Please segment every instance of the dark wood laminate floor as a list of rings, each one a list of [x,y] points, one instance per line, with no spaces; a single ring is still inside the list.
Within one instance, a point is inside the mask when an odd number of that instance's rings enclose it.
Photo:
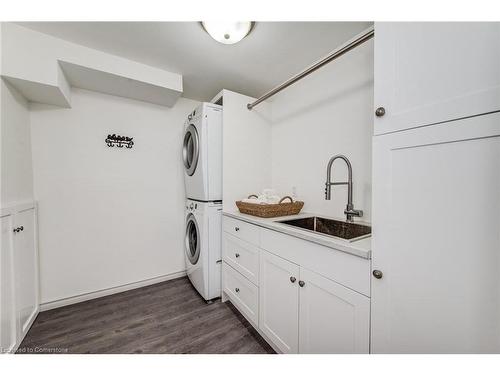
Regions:
[[[218,353],[274,353],[273,350],[230,303],[223,303],[218,300],[209,305],[202,299],[191,285],[186,277],[177,279],[43,312],[39,314],[19,348],[18,353]]]

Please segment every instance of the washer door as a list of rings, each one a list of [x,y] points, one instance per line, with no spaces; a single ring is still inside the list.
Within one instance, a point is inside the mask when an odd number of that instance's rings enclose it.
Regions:
[[[185,244],[186,254],[190,262],[194,265],[197,263],[200,256],[200,244],[201,238],[197,222],[193,214],[189,214],[186,224]]]
[[[192,123],[187,128],[185,134],[183,144],[183,160],[186,171],[189,176],[192,176],[195,172],[198,161],[199,153],[199,141],[198,134],[196,128]]]

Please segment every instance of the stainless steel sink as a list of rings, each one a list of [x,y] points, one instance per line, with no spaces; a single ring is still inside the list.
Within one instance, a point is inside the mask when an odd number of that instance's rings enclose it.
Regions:
[[[281,223],[316,233],[339,238],[351,242],[366,238],[371,236],[371,226],[361,224],[335,220],[319,217],[308,217],[298,219],[278,221]]]

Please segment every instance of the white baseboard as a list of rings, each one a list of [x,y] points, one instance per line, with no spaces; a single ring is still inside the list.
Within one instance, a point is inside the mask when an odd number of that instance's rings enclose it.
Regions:
[[[30,317],[20,338],[19,339],[8,352],[9,353],[15,353],[24,339],[34,322],[40,311],[40,308],[37,308]]]
[[[166,281],[186,276],[186,271],[181,271],[166,275],[131,283],[115,287],[99,290],[94,292],[86,293],[66,298],[42,303],[40,306],[40,311],[45,311],[60,307],[69,305],[93,299],[130,290]]]

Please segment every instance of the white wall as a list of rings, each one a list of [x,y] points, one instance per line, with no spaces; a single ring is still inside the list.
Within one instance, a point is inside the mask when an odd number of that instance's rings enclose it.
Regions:
[[[34,103],[30,104],[34,168],[35,196],[39,203],[39,239],[42,303],[178,272],[185,269],[183,254],[184,212],[184,188],[181,155],[181,143],[185,116],[199,103],[181,97],[174,108],[169,108],[83,90],[74,89],[72,93],[72,109],[66,109]],[[109,133],[132,136],[135,143],[133,149],[108,148],[104,141]]]
[[[238,211],[234,201],[244,198],[251,193],[258,193],[263,189],[271,186],[271,109],[268,103],[263,103],[251,111],[245,106],[256,99],[224,89],[223,94],[223,210],[227,212]]]
[[[1,206],[33,199],[33,187],[32,166],[31,143],[28,104],[25,98],[13,87],[2,79],[0,79],[1,115]]]
[[[331,216],[345,218],[343,213],[347,200],[347,187],[341,186],[332,187],[332,200],[327,202],[324,198],[324,186],[326,179],[326,168],[329,158],[336,154],[345,154],[353,165],[353,199],[355,208],[364,210],[363,220],[371,221],[371,144],[373,117],[373,41],[369,41],[278,94],[274,98],[272,104],[272,184],[283,194],[290,194],[294,185],[300,199],[305,201],[304,212],[311,212]],[[333,176],[336,181],[347,181],[347,170],[342,161],[335,161]]]

